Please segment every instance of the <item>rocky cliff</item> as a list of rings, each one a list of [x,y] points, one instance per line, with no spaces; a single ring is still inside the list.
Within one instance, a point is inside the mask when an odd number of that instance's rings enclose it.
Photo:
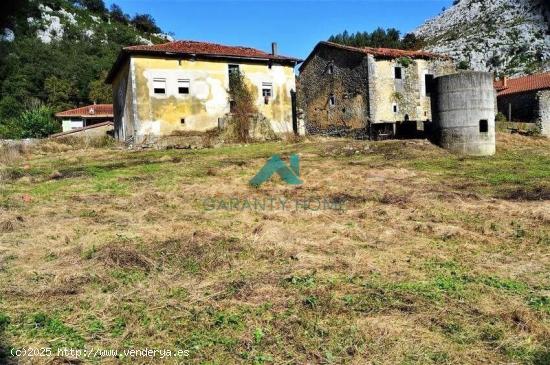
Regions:
[[[416,29],[414,33],[426,41],[426,49],[452,56],[462,67],[486,71],[493,71],[500,75],[523,75],[550,69],[550,0],[455,0],[453,6]]]

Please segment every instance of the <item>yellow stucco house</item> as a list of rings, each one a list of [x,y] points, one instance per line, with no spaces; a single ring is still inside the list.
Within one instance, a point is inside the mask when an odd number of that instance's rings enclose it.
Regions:
[[[115,136],[120,140],[139,143],[172,134],[176,131],[206,131],[219,126],[225,116],[230,112],[229,87],[229,76],[232,72],[239,71],[256,97],[256,107],[269,120],[274,131],[278,133],[297,131],[295,116],[295,77],[294,68],[301,61],[295,58],[278,55],[276,43],[272,44],[272,52],[268,53],[252,48],[191,41],[177,41],[164,44],[124,47],[106,79],[113,87],[113,102],[115,130]]]

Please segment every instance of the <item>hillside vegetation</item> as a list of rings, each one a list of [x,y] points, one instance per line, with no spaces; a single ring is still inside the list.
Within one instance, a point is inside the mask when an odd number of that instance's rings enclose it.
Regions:
[[[112,65],[121,47],[129,45],[165,41],[166,35],[160,34],[160,30],[149,14],[138,14],[132,17],[126,14],[116,5],[107,10],[102,0],[30,0],[14,2],[14,6],[0,17],[0,138],[41,137],[51,133],[60,126],[52,123],[52,114],[65,109],[93,103],[110,103],[112,99],[110,87],[104,84],[105,75]],[[31,115],[48,116],[47,128],[28,128],[29,124],[25,119],[24,112]],[[33,122],[41,118],[33,117]]]
[[[0,327],[4,349],[28,347],[123,349],[142,347],[190,351],[184,359],[103,358],[88,359],[83,363],[128,364],[419,364],[524,364],[541,365],[550,363],[550,255],[550,147],[546,139],[499,134],[497,156],[482,158],[460,158],[421,140],[368,142],[339,139],[313,139],[306,142],[254,144],[202,150],[131,151],[112,148],[82,150],[51,142],[19,156],[15,150],[0,171]],[[302,187],[287,186],[276,176],[256,190],[247,184],[272,154],[300,153]],[[321,198],[343,210],[319,210],[314,201],[309,211],[293,205],[255,211],[230,202],[235,199],[271,198],[305,201]],[[36,363],[69,363],[68,355],[55,360],[48,358],[36,359]],[[204,203],[211,198],[226,201],[225,208]]]

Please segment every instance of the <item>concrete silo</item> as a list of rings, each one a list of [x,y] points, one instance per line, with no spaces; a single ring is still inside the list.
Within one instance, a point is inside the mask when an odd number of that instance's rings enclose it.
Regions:
[[[435,93],[432,105],[434,110],[433,115],[434,122],[433,131],[433,137],[440,146],[451,151],[467,155],[482,156],[493,155],[496,149],[495,134],[495,91],[493,85],[493,77],[491,73],[479,72],[463,72],[435,78]]]

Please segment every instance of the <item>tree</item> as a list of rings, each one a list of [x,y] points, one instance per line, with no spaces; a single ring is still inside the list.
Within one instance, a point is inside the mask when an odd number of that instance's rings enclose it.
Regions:
[[[157,26],[155,21],[153,17],[149,14],[136,14],[131,22],[138,30],[148,33],[161,33],[161,29]]]
[[[38,107],[24,111],[17,120],[17,124],[22,129],[20,138],[42,138],[61,131],[61,124],[53,118],[53,113],[51,108],[44,106],[38,106]]]
[[[95,103],[112,103],[112,89],[110,85],[105,84],[106,72],[101,75],[100,79],[91,81],[89,85],[89,99]]]
[[[0,100],[0,124],[7,120],[15,118],[20,115],[23,110],[23,104],[11,95],[7,95]]]
[[[112,20],[113,20],[127,25],[130,20],[129,15],[125,14],[121,8],[116,4],[112,4],[110,8],[110,16]]]
[[[2,30],[6,27],[12,27],[18,18],[22,18],[29,9],[29,0],[10,0],[8,1],[3,1],[0,10],[0,30]]]
[[[401,43],[403,49],[412,50],[418,50],[423,48],[424,44],[424,42],[413,33],[408,33],[402,38]]]
[[[75,95],[75,90],[72,82],[68,80],[59,78],[55,76],[51,76],[46,78],[44,84],[44,90],[47,96],[47,102],[56,112],[64,110],[72,107],[73,105],[70,101]]]
[[[107,10],[103,1],[104,0],[79,0],[79,4],[87,9],[92,12],[100,14],[104,14],[108,11]]]

